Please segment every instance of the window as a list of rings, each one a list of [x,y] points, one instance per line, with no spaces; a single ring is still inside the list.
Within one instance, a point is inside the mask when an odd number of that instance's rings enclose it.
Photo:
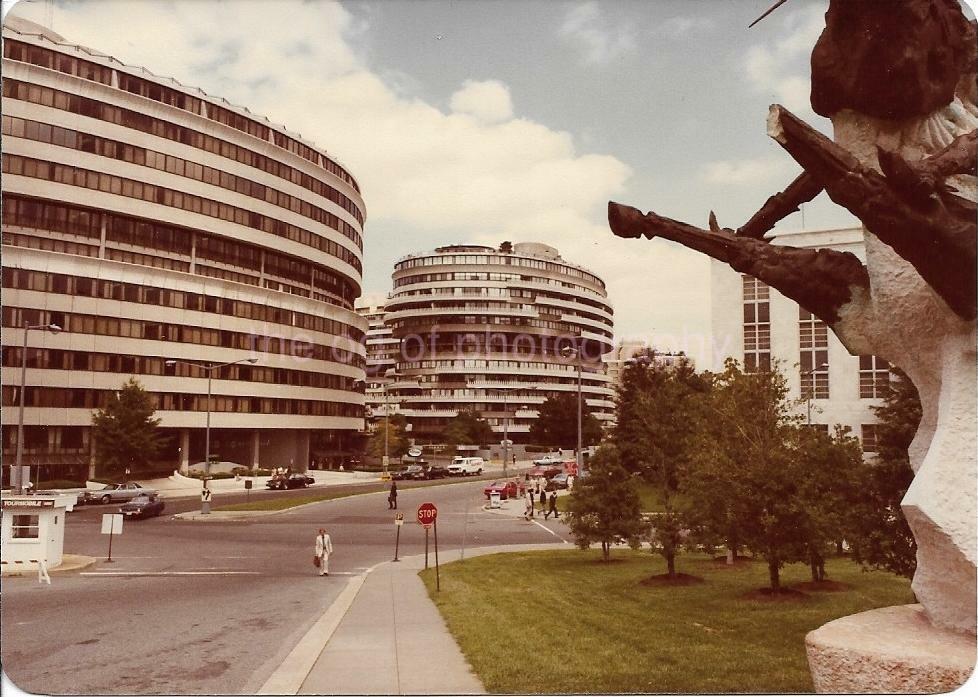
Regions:
[[[771,370],[770,343],[771,339],[770,318],[769,286],[748,275],[742,275],[744,323],[744,365],[747,372],[767,371]]]
[[[802,398],[829,399],[828,332],[827,325],[806,310],[799,307],[800,390]]]
[[[16,514],[12,516],[12,537],[15,539],[35,539],[39,537],[39,515],[33,514]]]
[[[862,448],[864,453],[874,453],[878,452],[877,430],[877,424],[861,424]]]
[[[885,360],[875,356],[859,356],[859,398],[883,398],[889,388],[890,376],[890,364]]]

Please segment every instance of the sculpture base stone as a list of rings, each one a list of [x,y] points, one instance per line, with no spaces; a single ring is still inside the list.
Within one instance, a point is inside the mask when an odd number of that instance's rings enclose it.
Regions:
[[[920,604],[879,608],[834,620],[806,635],[806,648],[816,693],[883,693],[926,694],[950,692],[966,682],[974,670],[976,659],[976,636],[954,632],[931,625]]]

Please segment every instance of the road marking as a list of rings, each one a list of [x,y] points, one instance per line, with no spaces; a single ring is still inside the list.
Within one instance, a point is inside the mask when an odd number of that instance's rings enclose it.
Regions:
[[[535,520],[530,520],[535,524],[548,532],[559,539],[566,544],[570,543],[565,539],[549,528]]]
[[[110,571],[82,572],[78,575],[85,576],[184,576],[207,575],[261,575],[261,572],[251,571],[222,571],[216,570],[214,571]]]

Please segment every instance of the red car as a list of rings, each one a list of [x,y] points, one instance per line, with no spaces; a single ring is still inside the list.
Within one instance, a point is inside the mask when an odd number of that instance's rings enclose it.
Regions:
[[[530,479],[544,478],[548,479],[564,471],[563,466],[553,465],[545,465],[532,468],[527,473]]]
[[[513,481],[506,481],[502,482],[498,481],[494,481],[484,489],[484,493],[487,499],[490,498],[491,492],[498,492],[501,499],[506,499],[517,496],[517,484]]]

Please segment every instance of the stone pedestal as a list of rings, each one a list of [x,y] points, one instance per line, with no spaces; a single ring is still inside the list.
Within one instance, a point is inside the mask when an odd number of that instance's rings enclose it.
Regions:
[[[881,693],[926,694],[950,692],[962,685],[974,671],[976,660],[976,639],[974,635],[946,630],[931,624],[921,605],[906,605],[877,609],[837,619],[806,635],[806,649],[816,691],[820,693]]]

